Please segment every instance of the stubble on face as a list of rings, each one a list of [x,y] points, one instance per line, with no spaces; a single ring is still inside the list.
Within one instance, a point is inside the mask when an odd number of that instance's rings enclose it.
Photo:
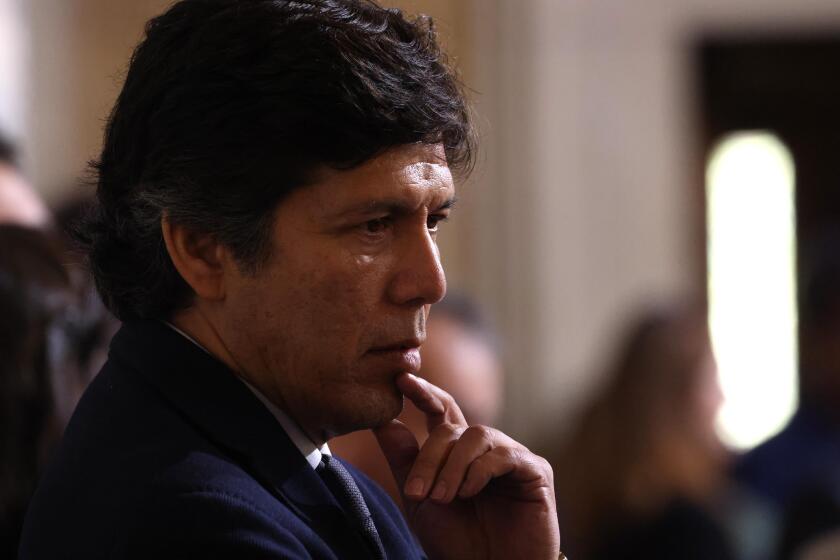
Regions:
[[[442,298],[445,286],[431,224],[436,214],[447,213],[455,191],[440,146],[411,146],[396,148],[351,171],[327,171],[319,182],[294,192],[278,206],[272,233],[273,255],[256,275],[236,277],[230,289],[224,327],[244,376],[305,429],[313,439],[327,440],[331,435],[377,425],[396,417],[402,409],[402,397],[393,380],[402,372],[419,368],[411,353],[390,347],[419,345],[425,337],[425,320],[429,305]]]

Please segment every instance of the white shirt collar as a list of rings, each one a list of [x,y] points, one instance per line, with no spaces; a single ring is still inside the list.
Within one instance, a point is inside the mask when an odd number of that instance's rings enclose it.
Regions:
[[[286,433],[313,469],[317,468],[323,455],[331,456],[331,452],[326,442],[320,448],[313,442],[291,418],[265,397],[262,393],[243,378],[237,374],[237,378],[245,384],[273,415]],[[167,321],[164,321],[166,325],[209,354],[210,352],[186,333]]]
[[[325,443],[319,448],[302,430],[291,418],[270,401],[257,389],[244,379],[240,377],[239,378],[255,395],[268,409],[274,416],[291,440],[304,456],[313,469],[317,468],[321,461],[322,455],[332,455],[327,443]]]

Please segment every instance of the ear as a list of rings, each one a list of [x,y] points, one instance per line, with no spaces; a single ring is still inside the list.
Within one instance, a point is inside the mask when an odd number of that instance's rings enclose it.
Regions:
[[[225,295],[224,270],[227,259],[227,251],[212,234],[200,233],[173,222],[165,216],[161,220],[161,228],[166,248],[175,267],[181,276],[193,290],[199,298],[207,300],[222,300]]]

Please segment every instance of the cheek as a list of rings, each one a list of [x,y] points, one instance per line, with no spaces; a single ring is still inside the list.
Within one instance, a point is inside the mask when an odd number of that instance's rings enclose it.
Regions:
[[[344,359],[355,352],[366,342],[364,335],[370,324],[376,321],[375,311],[379,301],[377,286],[381,285],[375,274],[373,263],[366,259],[359,260],[351,258],[337,259],[328,255],[309,255],[306,264],[308,268],[290,266],[285,270],[278,270],[273,279],[263,291],[262,301],[256,301],[258,315],[278,333],[283,333],[297,344],[298,352],[323,354],[326,347],[332,355]]]

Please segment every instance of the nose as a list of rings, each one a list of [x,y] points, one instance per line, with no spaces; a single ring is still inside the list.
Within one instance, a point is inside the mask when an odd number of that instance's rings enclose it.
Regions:
[[[435,240],[424,224],[421,233],[410,235],[404,239],[396,256],[396,270],[389,287],[389,296],[393,303],[400,305],[420,306],[433,304],[441,300],[446,292],[446,281],[444,271],[441,263],[439,250]]]

